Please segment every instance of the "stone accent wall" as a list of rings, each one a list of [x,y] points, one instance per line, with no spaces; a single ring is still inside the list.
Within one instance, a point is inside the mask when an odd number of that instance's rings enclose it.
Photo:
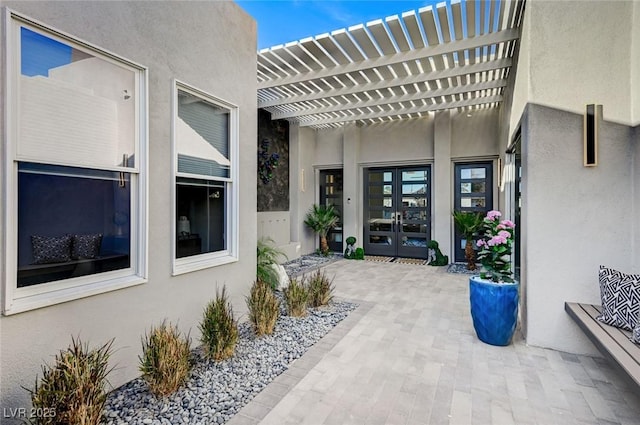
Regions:
[[[257,209],[259,212],[270,211],[289,211],[289,123],[285,120],[271,120],[271,114],[267,111],[260,109],[258,112],[258,123],[257,154],[259,155],[262,149],[261,145],[263,140],[268,140],[267,156],[271,156],[274,152],[279,155],[278,164],[272,171],[272,178],[266,183],[261,180],[259,171],[263,160],[258,155],[257,200]]]

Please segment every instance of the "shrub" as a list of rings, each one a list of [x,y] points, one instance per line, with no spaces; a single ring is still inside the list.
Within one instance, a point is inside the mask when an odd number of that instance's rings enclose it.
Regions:
[[[250,294],[246,299],[247,306],[249,311],[249,320],[256,335],[272,334],[279,314],[279,301],[278,301],[269,285],[257,279],[251,287]]]
[[[139,356],[140,366],[139,368],[152,393],[158,396],[166,396],[176,391],[187,380],[191,368],[190,355],[190,339],[188,335],[183,337],[177,327],[163,321],[160,326],[151,328],[150,332],[142,338],[142,356]]]
[[[107,396],[105,389],[108,382],[107,375],[113,370],[107,366],[112,352],[113,339],[98,348],[89,350],[88,344],[83,344],[78,336],[77,340],[72,337],[72,343],[66,350],[62,350],[55,358],[54,367],[42,366],[42,377],[39,384],[37,378],[34,390],[29,390],[34,411],[44,412],[31,420],[32,424],[59,424],[96,425],[100,423],[103,409]]]
[[[334,289],[333,284],[333,279],[329,280],[325,273],[319,269],[309,277],[307,283],[309,294],[309,306],[316,307],[327,305],[333,298],[333,293]]]
[[[356,248],[354,256],[355,255],[355,260],[364,260],[364,254],[365,256],[364,249],[360,247],[358,248]]]
[[[287,256],[280,250],[273,245],[274,241],[270,238],[261,238],[257,243],[257,262],[256,279],[268,283],[272,289],[276,290],[279,282],[279,277],[272,265],[274,264],[278,264],[280,258],[287,258]]]
[[[225,360],[233,355],[238,337],[238,329],[237,322],[234,318],[232,307],[227,298],[225,286],[221,292],[216,291],[216,298],[208,303],[204,311],[202,321],[199,326],[201,333],[201,341],[204,346],[206,356],[210,359],[217,361]]]
[[[292,278],[288,287],[283,292],[288,314],[294,317],[300,317],[305,316],[307,312],[306,309],[309,297],[309,292],[307,286],[302,282]]]

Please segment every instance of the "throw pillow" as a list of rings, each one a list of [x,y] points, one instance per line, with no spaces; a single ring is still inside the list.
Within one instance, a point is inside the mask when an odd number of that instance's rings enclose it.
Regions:
[[[32,235],[31,237],[33,260],[34,258],[34,264],[42,264],[66,262],[71,260],[71,235],[67,235],[56,237],[49,237],[36,235]]]
[[[74,260],[81,259],[94,259],[99,255],[103,234],[86,234],[84,235],[73,235],[71,256]]]
[[[599,278],[602,307],[602,314],[597,318],[604,323],[631,331],[635,328],[639,321],[640,309],[640,275],[636,274],[626,274],[600,265]]]
[[[632,333],[632,335],[631,340],[636,344],[640,344],[640,320],[639,320],[634,329]]]

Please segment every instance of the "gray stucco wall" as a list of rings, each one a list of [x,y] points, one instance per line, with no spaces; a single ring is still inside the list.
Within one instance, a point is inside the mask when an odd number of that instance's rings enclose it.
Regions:
[[[597,354],[596,350],[563,310],[564,301],[585,302],[599,304],[598,267],[602,264],[626,272],[638,272],[632,249],[633,232],[629,231],[637,217],[634,213],[633,188],[633,148],[629,127],[604,121],[601,129],[599,143],[599,166],[589,168],[583,166],[583,116],[533,104],[526,107],[522,130],[523,166],[523,214],[522,221],[524,274],[527,305],[527,342],[532,345],[542,346],[575,353]]]
[[[191,330],[191,336],[197,343],[199,335],[197,326],[204,304],[215,295],[216,285],[226,285],[238,317],[245,311],[244,298],[255,275],[256,199],[256,26],[254,21],[232,2],[37,2],[3,1],[2,4],[39,21],[148,67],[149,87],[149,276],[145,284],[14,315],[0,318],[1,407],[6,408],[28,406],[27,392],[20,387],[32,385],[43,361],[50,362],[55,353],[69,345],[71,335],[79,335],[93,345],[101,344],[114,337],[117,350],[111,363],[117,366],[110,378],[112,385],[118,386],[138,375],[137,357],[140,352],[140,338],[150,325],[158,323],[165,318],[179,325],[183,331]],[[173,77],[237,105],[240,112],[239,189],[239,262],[171,277],[171,176],[169,172],[171,161],[171,139],[170,135],[172,87]]]
[[[637,218],[640,217],[640,126],[636,126],[634,130],[631,143],[635,145],[635,150],[633,156],[635,164],[634,164],[632,173],[633,177],[632,187],[634,188],[634,197],[633,195],[634,202],[633,217],[635,217],[633,224],[633,228],[635,236],[632,253],[634,261],[633,267],[638,273],[640,270],[640,220]]]

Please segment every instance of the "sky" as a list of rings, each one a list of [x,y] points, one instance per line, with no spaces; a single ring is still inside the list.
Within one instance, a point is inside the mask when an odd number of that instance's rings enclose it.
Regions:
[[[258,46],[259,50],[317,35],[379,19],[385,18],[392,15],[400,15],[404,12],[411,10],[417,10],[428,5],[434,5],[441,0],[424,0],[416,1],[394,0],[379,0],[375,1],[367,0],[235,0],[239,5],[258,22]]]

